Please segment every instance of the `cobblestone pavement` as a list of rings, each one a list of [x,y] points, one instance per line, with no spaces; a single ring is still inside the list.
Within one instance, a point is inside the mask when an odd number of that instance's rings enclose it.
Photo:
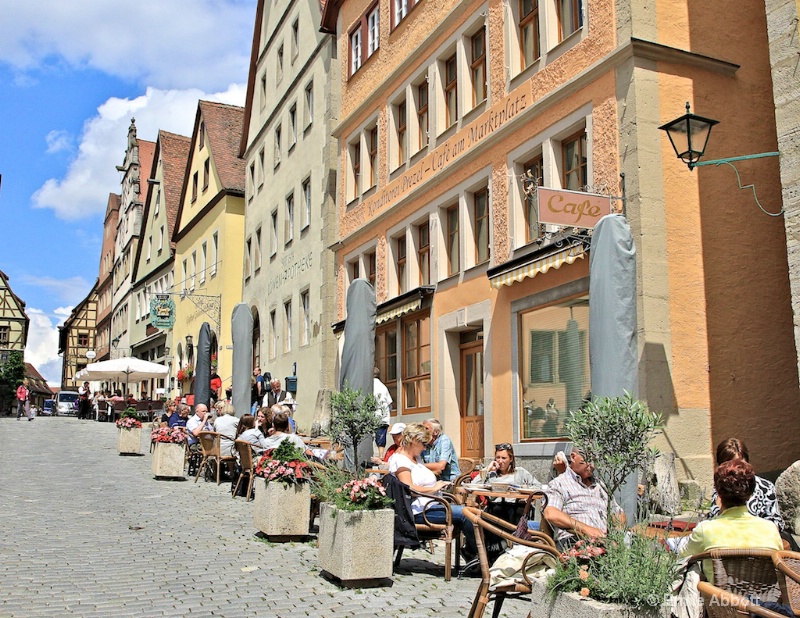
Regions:
[[[143,430],[142,456],[119,456],[116,451],[116,428],[110,424],[66,418],[39,418],[31,422],[0,418],[0,523],[4,532],[0,541],[0,616],[104,617],[123,616],[327,617],[331,616],[382,617],[466,616],[479,581],[475,579],[444,581],[442,549],[431,556],[424,551],[406,552],[392,588],[343,590],[319,576],[314,539],[306,543],[270,544],[256,538],[252,524],[252,503],[231,498],[225,483],[155,480],[150,472],[149,433]],[[522,618],[528,614],[529,602],[509,599],[501,616]]]

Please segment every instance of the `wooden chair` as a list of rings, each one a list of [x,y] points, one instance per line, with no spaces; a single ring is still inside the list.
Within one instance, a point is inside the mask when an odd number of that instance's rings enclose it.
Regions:
[[[490,565],[484,537],[486,531],[508,542],[509,546],[520,545],[547,553],[554,566],[559,559],[559,553],[552,539],[540,533],[531,531],[532,541],[527,541],[514,536],[515,525],[475,508],[465,507],[465,515],[473,523],[481,571],[481,580],[470,610],[468,618],[481,618],[489,602],[494,600],[493,618],[499,617],[505,597],[530,594],[533,585],[526,572],[533,553],[523,561],[521,574],[522,582],[516,581],[498,585],[490,589]]]
[[[784,602],[791,606],[792,611],[797,615],[800,615],[800,553],[788,551],[778,551],[772,554],[772,560],[774,565],[778,572],[778,580],[783,592]]]
[[[705,560],[711,560],[713,571],[713,585],[735,595],[760,599],[762,601],[781,602],[782,592],[778,580],[777,572],[773,564],[772,557],[774,550],[754,549],[715,549],[691,557],[686,566]]]
[[[251,500],[255,474],[255,461],[253,457],[252,447],[250,443],[244,440],[237,440],[234,443],[236,451],[239,456],[241,471],[237,480],[236,485],[232,493],[232,498],[235,498],[238,493],[239,487],[244,476],[248,476],[248,484],[246,496],[246,502]]]
[[[196,483],[204,469],[214,462],[216,466],[216,477],[217,485],[221,483],[220,476],[220,470],[223,463],[227,464],[236,460],[232,455],[223,456],[220,451],[220,436],[222,435],[217,432],[201,431],[198,436],[202,451],[203,456],[194,482]]]
[[[698,583],[698,590],[702,599],[709,618],[739,618],[752,615],[768,618],[780,618],[784,615],[772,611],[755,604],[743,597],[717,587],[708,582],[702,581]]]

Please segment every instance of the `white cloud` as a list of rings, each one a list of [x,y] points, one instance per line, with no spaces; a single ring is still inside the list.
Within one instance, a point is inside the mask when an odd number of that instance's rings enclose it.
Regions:
[[[63,325],[64,321],[68,318],[72,311],[74,307],[69,306],[67,307],[58,307],[53,310],[53,314],[59,318],[58,326]]]
[[[23,2],[3,2],[0,11],[0,61],[23,73],[46,66],[63,65],[74,68],[88,67],[116,76],[161,88],[186,88],[199,85],[210,90],[224,88],[228,83],[245,80],[255,17],[256,0],[116,0],[82,0],[75,2],[44,0],[27,0]]]
[[[32,196],[33,205],[38,208],[50,208],[62,219],[73,220],[105,213],[109,193],[119,193],[121,189],[119,175],[114,166],[122,164],[127,143],[127,134],[131,116],[136,118],[137,134],[139,138],[155,141],[159,129],[185,135],[191,134],[199,98],[237,105],[244,105],[246,90],[243,84],[231,84],[225,91],[209,94],[197,89],[181,90],[161,90],[148,87],[144,95],[131,99],[111,98],[98,108],[98,114],[84,123],[77,156],[71,163],[64,177],[60,179],[51,178]]]
[[[68,132],[61,130],[52,130],[47,134],[45,138],[47,145],[47,153],[52,154],[57,153],[63,150],[71,150],[71,138]]]
[[[90,290],[92,285],[83,278],[78,276],[62,279],[47,276],[41,277],[25,274],[20,276],[24,283],[28,285],[45,289],[59,300],[70,304],[75,305],[84,299]]]
[[[57,354],[58,346],[58,329],[49,316],[39,309],[27,307],[26,312],[30,319],[30,325],[27,344],[25,351],[25,361],[31,363],[47,381],[50,385],[61,384],[62,360]]]

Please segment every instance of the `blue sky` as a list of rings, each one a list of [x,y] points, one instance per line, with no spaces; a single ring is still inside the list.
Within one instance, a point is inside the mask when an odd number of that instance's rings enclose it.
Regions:
[[[199,98],[243,105],[256,0],[117,0],[28,0],[0,3],[0,225],[0,267],[9,277],[12,288],[26,303],[31,322],[26,356],[53,385],[60,383],[61,361],[57,354],[57,327],[91,288],[98,275],[102,223],[109,192],[120,192],[120,177],[114,166],[122,164],[130,118],[136,117],[139,138],[155,141],[159,128],[189,136]]]

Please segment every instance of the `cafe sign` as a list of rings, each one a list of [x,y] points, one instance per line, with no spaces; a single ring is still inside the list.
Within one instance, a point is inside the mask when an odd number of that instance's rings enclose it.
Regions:
[[[540,223],[589,229],[593,229],[602,217],[611,213],[612,197],[582,192],[552,189],[537,187],[537,197]]]
[[[151,299],[150,304],[150,321],[152,326],[163,329],[168,329],[173,327],[175,320],[175,302],[167,295],[165,299],[156,297]]]

